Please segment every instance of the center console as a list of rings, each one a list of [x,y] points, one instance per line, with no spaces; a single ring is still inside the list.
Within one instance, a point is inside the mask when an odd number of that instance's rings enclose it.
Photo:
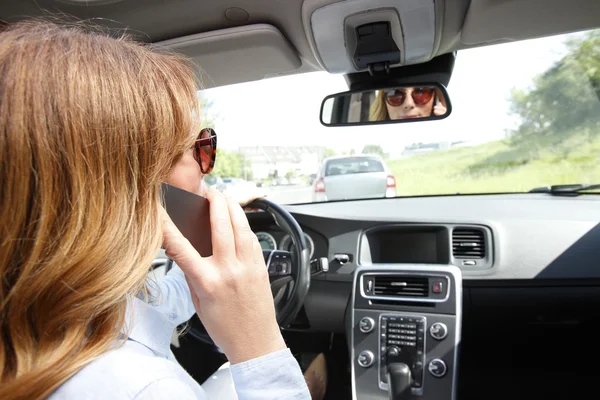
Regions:
[[[460,269],[454,266],[426,264],[378,264],[359,268],[355,271],[350,311],[349,334],[352,368],[352,390],[354,399],[380,399],[403,400],[417,399],[436,400],[456,399],[456,379],[458,348],[460,336],[462,301],[462,279]]]

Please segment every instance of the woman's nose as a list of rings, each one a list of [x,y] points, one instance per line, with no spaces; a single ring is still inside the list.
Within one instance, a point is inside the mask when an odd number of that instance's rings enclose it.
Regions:
[[[408,92],[407,91],[405,100],[403,104],[403,105],[405,109],[412,108],[416,107],[412,97],[412,92]]]

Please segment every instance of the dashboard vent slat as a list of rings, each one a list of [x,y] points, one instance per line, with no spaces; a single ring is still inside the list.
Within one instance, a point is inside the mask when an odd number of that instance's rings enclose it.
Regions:
[[[396,275],[382,276],[374,276],[374,294],[378,296],[405,297],[428,297],[429,293],[429,285],[428,278],[424,277],[416,277]]]
[[[461,228],[457,229],[454,229],[452,235],[452,240],[453,256],[458,259],[482,259],[486,257],[485,244],[485,236],[483,230],[475,228]]]

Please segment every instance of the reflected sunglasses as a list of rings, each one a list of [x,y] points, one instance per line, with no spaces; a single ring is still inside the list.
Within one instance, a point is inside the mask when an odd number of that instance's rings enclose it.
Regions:
[[[433,96],[434,92],[434,88],[422,87],[415,87],[411,93],[412,98],[414,103],[419,106],[425,105],[430,101]],[[405,102],[407,94],[406,90],[399,89],[391,90],[385,93],[385,96],[387,104],[393,107],[399,107]]]
[[[200,166],[201,172],[204,174],[209,174],[213,169],[215,164],[217,147],[217,136],[215,130],[211,128],[203,128],[200,132],[193,146],[194,157]]]

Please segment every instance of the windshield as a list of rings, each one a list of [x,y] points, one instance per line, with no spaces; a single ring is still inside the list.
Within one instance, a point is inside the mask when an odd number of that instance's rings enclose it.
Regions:
[[[321,102],[326,95],[348,90],[343,76],[317,72],[209,89],[199,93],[203,107],[204,124],[214,128],[219,136],[218,158],[213,175],[221,177],[226,183],[238,178],[265,188],[271,200],[285,204],[365,198],[451,194],[526,192],[536,187],[572,183],[599,183],[600,177],[600,29],[545,38],[459,51],[448,90],[453,107],[452,115],[443,120],[401,124],[349,127],[323,127],[318,120]]]

